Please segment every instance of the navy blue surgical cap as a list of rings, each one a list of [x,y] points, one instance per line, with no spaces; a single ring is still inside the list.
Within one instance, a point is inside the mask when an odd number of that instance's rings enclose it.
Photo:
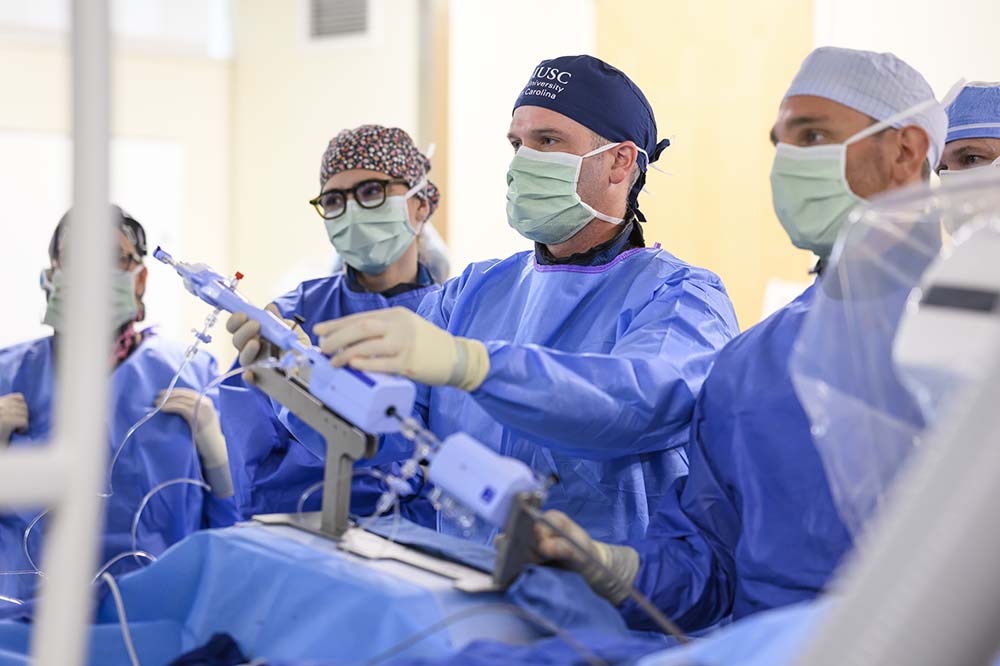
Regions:
[[[639,87],[620,70],[588,54],[543,60],[536,68],[515,102],[514,109],[523,106],[536,106],[546,108],[566,116],[612,142],[632,141],[647,154],[650,162],[655,162],[670,142],[666,139],[657,142],[657,129],[653,110]],[[645,182],[645,173],[648,167],[646,156],[639,152],[638,162],[641,173],[629,196],[629,204],[641,222],[646,220],[638,208],[637,197]]]

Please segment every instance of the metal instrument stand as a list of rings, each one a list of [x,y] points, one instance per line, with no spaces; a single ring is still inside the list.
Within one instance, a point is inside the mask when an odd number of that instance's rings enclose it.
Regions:
[[[262,368],[253,370],[258,387],[323,436],[326,442],[326,450],[321,519],[318,534],[339,540],[349,528],[350,501],[354,461],[372,457],[377,449],[377,438],[360,430],[331,410],[310,393],[303,378],[288,375],[280,369]]]
[[[529,506],[537,510],[541,505],[541,499],[537,493],[524,492],[517,495],[517,499],[511,510],[504,528],[505,539],[499,542],[493,576],[493,583],[499,589],[505,589],[511,585],[527,565],[534,563],[531,546],[534,542],[534,520],[524,507]]]
[[[254,368],[255,385],[323,436],[326,446],[322,513],[254,515],[253,520],[262,524],[288,526],[337,541],[343,550],[370,559],[392,559],[452,579],[457,588],[470,592],[496,591],[507,588],[531,561],[531,546],[533,538],[533,520],[523,507],[528,506],[539,508],[541,501],[536,493],[520,493],[504,529],[507,537],[499,548],[492,579],[467,567],[423,554],[353,527],[350,520],[350,501],[354,461],[372,457],[377,449],[377,437],[360,430],[333,411],[309,392],[307,384],[308,378],[289,374],[276,368]]]

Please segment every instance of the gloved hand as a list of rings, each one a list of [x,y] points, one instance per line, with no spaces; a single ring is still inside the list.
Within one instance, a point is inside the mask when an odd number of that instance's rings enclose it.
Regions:
[[[233,334],[233,345],[239,352],[239,366],[247,367],[257,361],[270,356],[272,352],[269,343],[260,337],[261,326],[259,322],[252,320],[244,313],[233,313],[229,318],[226,326],[228,331]],[[285,323],[297,333],[300,341],[304,344],[311,345],[311,341],[305,331],[294,320],[282,319]],[[248,370],[241,375],[247,384],[254,384],[254,376],[252,370]],[[276,306],[272,302],[264,308],[281,319],[281,314]]]
[[[332,364],[336,367],[347,365],[359,370],[403,375],[416,381],[430,385],[449,385],[471,392],[482,384],[489,370],[489,354],[481,341],[454,336],[423,319],[411,311],[401,307],[387,309],[357,314],[317,324],[312,330],[319,338],[319,345],[323,352],[332,357]]]
[[[8,446],[12,434],[16,431],[23,432],[28,428],[29,418],[29,411],[22,393],[11,393],[0,397],[0,446]]]
[[[196,406],[199,395],[197,391],[185,388],[174,388],[161,409],[164,413],[181,415],[188,422],[189,428],[198,428],[194,435],[195,443],[200,457],[204,476],[216,497],[225,498],[233,495],[233,489],[226,442],[221,428],[218,414],[211,400],[203,397],[200,404]],[[165,391],[157,395],[157,404],[163,401]],[[194,422],[197,411],[197,423]]]
[[[550,510],[543,515],[585,549],[592,557],[587,557],[549,526],[537,520],[534,529],[536,542],[535,555],[541,560],[581,574],[594,591],[615,605],[622,603],[627,597],[634,584],[639,565],[639,555],[632,547],[613,545],[591,539],[585,530],[562,512]],[[603,566],[598,565],[594,560],[601,562]]]

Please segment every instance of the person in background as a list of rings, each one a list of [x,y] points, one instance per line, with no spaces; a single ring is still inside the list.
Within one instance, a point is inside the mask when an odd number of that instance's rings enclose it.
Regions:
[[[986,166],[1000,167],[1000,83],[975,82],[966,85],[947,109],[948,121],[948,130],[944,152],[937,171],[943,182],[950,182],[953,176]]]
[[[267,306],[277,315],[295,325],[303,338],[314,344],[319,340],[310,332],[319,323],[359,313],[394,307],[415,310],[424,297],[440,289],[419,253],[419,241],[440,201],[440,192],[428,178],[431,163],[403,129],[364,125],[338,133],[329,143],[320,161],[320,194],[310,202],[323,221],[328,240],[346,265],[342,273],[307,281]],[[222,427],[231,441],[238,505],[244,518],[259,513],[295,512],[304,491],[323,478],[325,445],[318,434],[267,396],[237,379],[223,385]],[[260,341],[260,325],[240,313],[231,316],[227,325],[239,354],[238,365],[247,366],[271,353]],[[355,481],[351,508],[364,514],[385,488],[377,478],[362,473]],[[306,502],[305,509],[318,510],[321,494],[317,490]]]
[[[771,138],[777,149],[770,177],[776,214],[794,245],[818,256],[817,281],[792,303],[739,336],[723,349],[703,386],[694,413],[689,447],[690,471],[664,499],[645,538],[617,544],[599,543],[564,515],[553,513],[550,518],[581,541],[616,574],[596,566],[545,526],[537,529],[539,558],[581,571],[596,590],[618,605],[633,628],[654,629],[640,609],[624,596],[633,584],[687,631],[705,628],[731,615],[737,619],[755,612],[812,598],[822,590],[854,543],[835,506],[807,416],[796,395],[788,367],[793,345],[817,295],[835,239],[855,205],[883,193],[926,181],[941,155],[947,120],[928,83],[918,72],[892,54],[821,47],[807,57],[781,102]]]
[[[507,137],[515,153],[508,169],[507,215],[510,226],[535,243],[535,250],[474,264],[423,301],[415,314],[399,307],[320,323],[313,329],[334,365],[404,375],[419,383],[415,416],[441,439],[463,431],[499,452],[526,462],[542,476],[559,479],[549,491],[548,506],[562,510],[605,539],[642,537],[659,500],[674,479],[686,472],[685,445],[695,397],[719,349],[739,331],[732,305],[717,275],[679,260],[657,245],[646,247],[638,198],[648,167],[670,142],[658,141],[654,112],[640,89],[626,74],[593,56],[563,56],[538,64],[514,104]],[[442,513],[434,523],[438,530],[489,543],[493,530],[483,523],[470,529]],[[379,457],[390,460],[406,459],[413,447],[403,436],[384,436]]]
[[[145,232],[141,224],[115,205],[110,212],[117,229],[112,305],[115,335],[109,346],[108,361],[112,384],[109,428],[109,464],[108,493],[101,547],[101,563],[133,550],[131,535],[133,519],[145,496],[163,482],[183,478],[209,482],[212,494],[193,484],[176,484],[152,495],[138,522],[136,548],[155,555],[197,529],[233,524],[235,514],[225,441],[220,428],[214,390],[198,403],[199,392],[217,375],[214,357],[202,351],[185,361],[185,346],[165,339],[149,328],[136,330],[145,315],[144,295],[147,281]],[[51,434],[53,402],[56,398],[55,359],[62,338],[74,325],[63,318],[67,288],[61,263],[66,254],[65,230],[73,221],[69,210],[56,227],[49,246],[50,266],[42,271],[41,283],[47,302],[43,323],[53,326],[54,334],[0,350],[0,447],[36,446],[45,444]],[[35,526],[25,548],[22,542],[27,527],[38,513],[29,510],[0,515],[0,572],[31,571],[40,560],[39,541],[44,529],[44,519]],[[39,578],[35,574],[0,575],[0,595],[23,600],[32,597]],[[142,426],[123,444],[127,431],[160,403],[163,409]],[[117,574],[136,567],[140,561],[126,556],[111,570]],[[168,397],[164,391],[179,371],[178,383]],[[197,410],[197,431],[191,436]]]

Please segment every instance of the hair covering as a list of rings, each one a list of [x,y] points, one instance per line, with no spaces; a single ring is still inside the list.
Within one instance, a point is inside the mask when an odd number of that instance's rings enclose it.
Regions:
[[[973,82],[965,85],[957,97],[947,108],[948,128],[946,143],[961,139],[980,138],[1000,138],[1000,82]]]
[[[920,73],[891,53],[881,53],[833,47],[823,47],[816,49],[806,57],[785,96],[808,95],[823,97],[844,105],[880,121],[887,120],[923,102],[936,99],[930,85]],[[947,117],[940,104],[934,104],[907,117],[893,121],[892,126],[898,128],[914,124],[924,129],[929,137],[928,159],[933,170],[938,165],[943,149],[947,127]]]
[[[576,55],[544,60],[533,70],[531,77],[516,100],[513,109],[523,106],[536,106],[546,108],[571,118],[601,136],[613,142],[633,141],[641,151],[637,161],[641,173],[629,196],[629,204],[640,220],[645,220],[638,207],[637,197],[645,182],[645,174],[649,163],[655,162],[670,143],[667,139],[657,142],[657,127],[653,111],[646,97],[635,83],[621,71],[597,58],[587,55]]]
[[[136,248],[136,252],[141,258],[147,255],[147,244],[145,230],[139,222],[117,205],[111,204],[110,213],[114,224]],[[72,217],[73,209],[71,208],[62,217],[56,227],[50,240],[48,251],[50,260],[58,260],[60,251],[60,238],[67,224]]]
[[[418,150],[410,136],[402,129],[385,127],[378,125],[363,125],[353,129],[343,130],[330,141],[322,157],[319,176],[321,188],[334,174],[353,169],[365,169],[385,173],[391,177],[405,180],[411,188],[425,179],[431,168],[430,159]],[[434,184],[427,179],[426,187],[417,195],[428,202],[430,209],[429,218],[439,205],[440,193]]]

